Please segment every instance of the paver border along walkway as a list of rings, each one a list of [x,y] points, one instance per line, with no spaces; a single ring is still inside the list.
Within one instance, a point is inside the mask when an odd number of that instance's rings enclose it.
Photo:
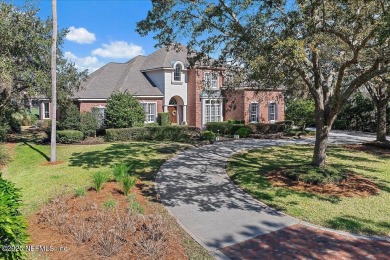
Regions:
[[[230,180],[225,171],[225,166],[228,160],[233,154],[242,150],[280,145],[313,143],[314,139],[276,140],[242,139],[194,148],[185,151],[164,163],[158,172],[156,180],[158,193],[162,202],[176,218],[179,224],[199,243],[207,249],[217,258],[228,259],[221,249],[230,247],[238,243],[302,223],[297,219],[286,215],[258,201],[243,191]],[[360,143],[374,140],[372,135],[357,133],[334,131],[331,135],[330,143]]]

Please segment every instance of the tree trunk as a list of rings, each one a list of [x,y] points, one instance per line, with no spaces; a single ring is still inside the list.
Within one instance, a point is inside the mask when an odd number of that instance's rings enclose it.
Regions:
[[[329,134],[331,126],[328,126],[323,123],[325,122],[318,122],[321,121],[317,119],[316,122],[316,137],[314,150],[312,162],[313,165],[319,167],[323,167],[325,166],[326,158],[326,152],[328,144]]]
[[[55,163],[56,159],[56,116],[57,104],[56,81],[56,62],[57,54],[56,56],[57,42],[57,13],[56,0],[52,0],[53,25],[52,43],[51,64],[52,89],[52,111],[51,115],[52,117],[51,140],[51,152],[50,161]]]
[[[376,136],[377,141],[381,142],[385,142],[387,141],[386,139],[387,125],[386,118],[387,102],[377,102],[377,132],[376,130],[377,138]]]

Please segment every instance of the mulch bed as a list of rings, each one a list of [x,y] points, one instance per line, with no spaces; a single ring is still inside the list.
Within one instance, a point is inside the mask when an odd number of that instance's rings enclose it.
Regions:
[[[340,182],[336,183],[329,183],[317,185],[305,183],[300,181],[292,180],[286,176],[284,170],[277,170],[268,173],[266,178],[273,186],[280,187],[288,188],[297,191],[303,191],[323,195],[342,197],[352,197],[356,196],[361,197],[365,197],[377,194],[379,191],[377,185],[368,179],[354,173],[349,173],[346,179]]]
[[[390,149],[386,148],[375,142],[371,142],[373,143],[358,144],[354,145],[344,145],[340,146],[342,147],[353,150],[361,151],[373,154],[375,155],[386,156],[390,157]]]
[[[161,212],[158,211],[156,207],[145,200],[138,188],[133,188],[132,193],[145,210],[143,215],[138,214],[134,226],[134,230],[123,236],[125,239],[121,245],[121,249],[116,253],[110,256],[105,256],[99,253],[99,248],[97,245],[101,239],[101,235],[94,233],[90,241],[81,243],[77,243],[74,237],[69,232],[65,231],[61,232],[61,228],[47,221],[47,213],[54,205],[50,203],[37,213],[30,216],[28,220],[29,225],[28,232],[31,236],[31,245],[36,247],[41,246],[52,247],[53,251],[43,252],[40,250],[36,250],[40,258],[46,256],[53,259],[147,259],[145,255],[140,254],[140,245],[135,242],[142,241],[144,228],[150,228],[158,222],[152,222],[161,216]],[[109,200],[115,200],[117,203],[116,211],[112,214],[126,214],[129,204],[122,192],[117,182],[109,182],[104,184],[103,188],[100,192],[90,189],[85,196],[79,197],[60,197],[66,207],[66,214],[69,221],[82,220],[95,225],[101,225],[100,222],[90,220],[98,217],[99,213],[108,211],[102,205]],[[158,257],[161,259],[186,259],[184,249],[180,241],[172,230],[173,234],[166,236],[161,247],[161,241],[157,241],[164,252],[163,257]],[[110,235],[110,226],[106,235]],[[153,245],[154,241],[146,240]],[[59,248],[66,248],[62,252]]]

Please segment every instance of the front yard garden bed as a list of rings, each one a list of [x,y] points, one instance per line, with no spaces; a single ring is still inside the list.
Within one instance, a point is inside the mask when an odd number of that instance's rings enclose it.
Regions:
[[[285,173],[286,169],[296,169],[309,164],[312,156],[313,147],[308,145],[299,146],[284,146],[252,150],[234,155],[228,162],[227,169],[230,178],[242,188],[256,198],[269,205],[290,215],[315,224],[331,228],[349,231],[355,233],[386,236],[390,235],[390,186],[390,154],[374,152],[370,150],[366,152],[360,150],[361,146],[347,146],[343,147],[331,146],[328,152],[328,162],[338,169],[347,169],[346,179],[333,183],[325,183],[316,185],[295,180],[286,177]]]
[[[4,178],[13,182],[21,191],[23,205],[21,211],[29,220],[29,229],[31,245],[62,246],[73,250],[64,251],[48,252],[44,255],[34,253],[29,255],[30,259],[97,259],[110,257],[114,259],[129,259],[129,255],[136,259],[183,259],[187,258],[196,259],[212,259],[211,255],[188,235],[176,222],[171,220],[166,211],[157,201],[154,186],[155,176],[162,164],[177,153],[192,146],[187,144],[167,142],[134,142],[110,143],[87,145],[61,145],[57,147],[57,156],[62,162],[58,164],[52,164],[48,163],[51,146],[39,144],[33,136],[15,136],[12,147],[8,144],[12,160],[2,170]],[[90,223],[94,229],[101,225],[95,221],[98,216],[109,219],[122,214],[122,223],[130,207],[131,201],[135,201],[142,206],[142,212],[132,213],[130,217],[136,219],[134,226],[136,230],[126,234],[117,241],[111,240],[103,240],[99,233],[106,232],[109,238],[110,232],[102,228],[93,230],[94,235],[87,241],[81,238],[89,231],[81,232]],[[100,171],[109,175],[108,179],[114,179],[113,173],[113,166],[119,164],[132,165],[131,174],[139,180],[129,197],[123,194],[123,188],[119,183],[113,182],[104,183],[102,191],[89,190],[93,183],[95,173]],[[45,216],[50,210],[63,211],[67,224],[63,225],[64,229],[60,228],[59,223],[48,221]],[[169,228],[167,236],[157,233],[152,234],[158,237],[151,242],[148,237],[151,231],[157,225],[164,229]],[[102,244],[112,243],[119,243],[117,252],[111,252]],[[137,242],[146,241],[142,246],[133,245]],[[125,257],[121,250],[129,251]],[[56,209],[56,204],[65,206]],[[145,254],[152,254],[148,258]],[[56,213],[51,211],[51,216]],[[75,229],[75,225],[81,228]]]

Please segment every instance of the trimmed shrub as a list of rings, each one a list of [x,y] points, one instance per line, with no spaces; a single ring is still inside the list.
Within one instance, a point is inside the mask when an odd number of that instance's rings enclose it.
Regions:
[[[108,178],[107,174],[101,171],[97,171],[99,172],[94,173],[92,177],[93,177],[93,188],[98,192],[100,191],[103,185],[108,179]]]
[[[95,137],[96,135],[96,131],[98,128],[98,123],[94,115],[90,112],[82,112],[80,116],[80,131],[83,132],[84,136],[85,137],[90,136]]]
[[[202,131],[200,134],[202,140],[207,140],[211,142],[215,141],[216,135],[214,132],[210,131]]]
[[[79,109],[74,103],[70,102],[61,106],[59,110],[61,112],[59,113],[58,128],[60,130],[80,130],[80,114]]]
[[[107,101],[106,112],[105,125],[109,128],[125,128],[132,127],[143,126],[145,119],[145,113],[144,109],[138,101],[138,100],[128,93],[126,92],[114,92]]]
[[[206,129],[209,131],[211,131],[217,134],[226,135],[234,135],[237,130],[241,128],[245,128],[249,127],[243,124],[234,124],[227,122],[210,122],[206,124]]]
[[[291,128],[291,121],[288,121],[287,125],[286,123],[282,121],[283,122],[277,122],[273,124],[263,124],[265,123],[249,124],[248,126],[250,129],[252,134],[271,134],[280,133],[284,132],[287,128]]]
[[[7,137],[7,134],[10,128],[9,127],[7,124],[0,124],[0,143],[3,142],[5,142]]]
[[[239,128],[235,133],[235,135],[239,135],[240,138],[246,138],[251,134],[251,130],[249,128],[241,127],[243,128]]]
[[[168,112],[160,112],[159,114],[158,112],[158,116],[157,121],[160,126],[168,126],[170,125],[169,114]]]
[[[0,248],[4,248],[0,252],[0,259],[22,259],[26,258],[26,252],[23,250],[12,250],[12,248],[23,248],[29,241],[27,231],[27,223],[25,219],[19,211],[19,208],[21,204],[20,190],[15,187],[14,184],[0,177]],[[11,250],[5,250],[9,248]]]
[[[233,124],[245,124],[245,120],[227,120],[228,123]]]
[[[60,143],[68,144],[72,143],[76,143],[82,141],[84,136],[84,135],[81,131],[73,130],[59,130],[61,131],[57,131],[57,141]]]
[[[186,126],[169,126],[167,127],[135,127],[131,128],[111,129],[106,129],[105,140],[108,141],[123,141],[136,140],[140,141],[151,140],[158,140],[162,141],[165,140],[170,141],[187,142],[191,142],[198,137],[200,132],[199,128]]]
[[[130,190],[134,187],[136,183],[136,179],[135,177],[127,176],[125,178],[124,176],[121,180],[122,192],[123,190],[124,195],[128,196]]]

